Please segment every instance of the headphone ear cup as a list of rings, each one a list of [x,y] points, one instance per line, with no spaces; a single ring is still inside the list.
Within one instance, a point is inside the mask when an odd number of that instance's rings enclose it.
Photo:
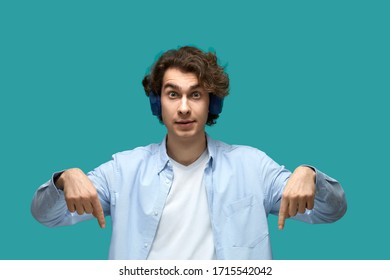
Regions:
[[[161,101],[160,96],[154,93],[155,92],[150,92],[149,95],[149,99],[152,112],[153,115],[157,116],[161,116]]]
[[[223,102],[223,98],[221,98],[213,94],[210,94],[209,109],[209,113],[213,115],[218,115],[222,112]]]

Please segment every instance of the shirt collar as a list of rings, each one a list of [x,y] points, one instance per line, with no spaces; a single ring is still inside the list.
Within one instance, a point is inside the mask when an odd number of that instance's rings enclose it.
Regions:
[[[208,165],[212,168],[213,168],[213,165],[214,159],[216,155],[216,151],[217,141],[213,140],[206,132],[207,146],[209,157]]]
[[[169,163],[169,158],[167,154],[166,147],[166,142],[167,136],[165,136],[159,147],[159,158],[158,173],[159,173],[165,169],[165,168]]]
[[[167,136],[165,136],[159,147],[159,157],[158,174],[162,171],[167,167],[171,166],[171,165],[166,149],[166,142]],[[217,143],[218,142],[213,139],[206,133],[207,146],[209,158],[208,159],[208,165],[213,168],[213,163],[216,153],[216,149]]]

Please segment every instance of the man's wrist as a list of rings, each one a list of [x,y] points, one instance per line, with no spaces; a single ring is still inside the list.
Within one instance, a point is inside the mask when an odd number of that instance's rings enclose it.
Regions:
[[[310,166],[304,165],[302,165],[297,168],[298,170],[299,168],[299,172],[302,172],[306,174],[304,175],[310,176],[312,177],[314,182],[316,182],[316,173],[315,169]]]

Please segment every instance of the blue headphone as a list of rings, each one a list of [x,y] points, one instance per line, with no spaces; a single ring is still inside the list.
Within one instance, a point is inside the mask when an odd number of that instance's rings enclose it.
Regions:
[[[218,115],[222,112],[223,102],[223,98],[221,98],[213,94],[210,94],[209,109],[209,113],[213,115]],[[160,96],[154,93],[155,92],[150,92],[149,97],[152,113],[153,115],[157,116],[161,116],[161,101]]]

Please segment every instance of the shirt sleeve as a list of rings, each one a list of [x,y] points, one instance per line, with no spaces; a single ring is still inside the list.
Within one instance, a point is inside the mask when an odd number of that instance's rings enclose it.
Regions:
[[[344,191],[339,182],[312,166],[304,165],[313,169],[316,174],[316,189],[314,207],[312,210],[307,210],[302,214],[299,213],[291,219],[298,220],[309,223],[330,223],[339,220],[346,212],[347,208],[347,204]],[[268,158],[267,170],[263,173],[268,174],[266,181],[266,196],[267,200],[265,203],[271,214],[279,215],[281,199],[284,188],[291,174],[292,173],[272,160]]]
[[[51,227],[72,225],[76,223],[94,218],[92,214],[84,214],[80,215],[76,212],[72,213],[68,210],[63,191],[59,189],[55,186],[55,178],[59,176],[63,171],[53,174],[50,180],[45,183],[38,188],[33,197],[31,205],[31,212],[34,218],[45,226]],[[110,215],[110,194],[109,187],[114,179],[113,161],[109,161],[90,172],[87,175],[97,190],[100,202],[102,206],[105,215]]]
[[[299,220],[304,222],[313,223],[331,223],[336,221],[340,219],[346,213],[347,209],[347,204],[345,194],[343,189],[338,181],[315,168],[315,167],[310,166],[316,173],[316,192],[315,196],[314,207],[312,210],[308,210],[303,214],[297,214],[293,219]]]

